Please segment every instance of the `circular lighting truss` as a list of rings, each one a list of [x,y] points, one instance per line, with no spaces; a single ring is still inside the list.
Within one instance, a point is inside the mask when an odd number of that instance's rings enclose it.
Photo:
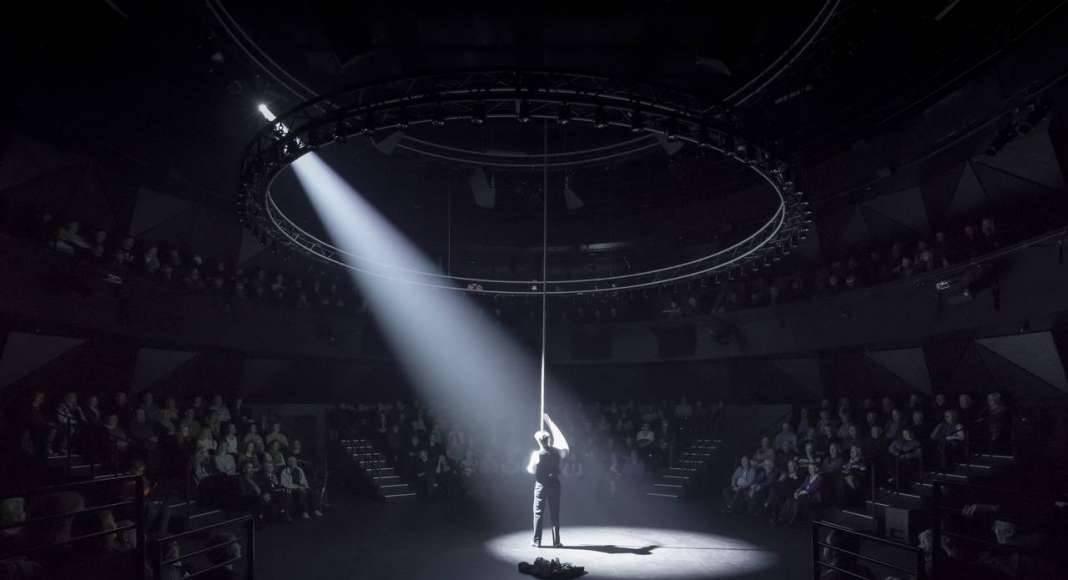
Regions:
[[[663,285],[698,277],[770,266],[804,238],[812,222],[807,202],[795,185],[788,165],[729,127],[731,114],[690,94],[663,87],[628,84],[617,80],[558,72],[497,71],[401,79],[376,85],[359,87],[309,101],[277,117],[258,133],[245,151],[236,203],[241,222],[263,238],[343,268],[407,283],[478,293],[509,295],[537,294],[568,295],[631,290]],[[602,277],[536,280],[478,278],[407,269],[377,261],[375,257],[346,251],[298,226],[282,211],[271,196],[271,185],[276,176],[301,155],[361,134],[372,139],[419,125],[441,126],[451,122],[478,126],[491,119],[530,124],[533,120],[590,125],[591,130],[612,126],[630,129],[628,139],[606,147],[609,152],[644,146],[643,139],[651,136],[689,144],[721,154],[745,166],[761,177],[776,194],[777,206],[751,234],[729,246],[700,257],[660,268]],[[554,157],[552,163],[602,161],[585,149]]]

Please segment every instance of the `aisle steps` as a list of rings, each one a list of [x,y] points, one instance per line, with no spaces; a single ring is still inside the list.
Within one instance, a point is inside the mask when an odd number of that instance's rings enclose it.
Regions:
[[[417,496],[414,488],[398,474],[395,467],[390,465],[385,456],[379,453],[371,441],[366,439],[348,439],[341,441],[342,446],[348,455],[350,455],[360,471],[374,487],[376,496],[387,502],[398,502],[415,500]]]
[[[696,481],[699,473],[715,455],[722,444],[720,440],[704,439],[697,439],[686,450],[679,454],[671,466],[659,474],[645,494],[650,497],[661,498],[669,500],[678,500],[690,494],[692,486]]]

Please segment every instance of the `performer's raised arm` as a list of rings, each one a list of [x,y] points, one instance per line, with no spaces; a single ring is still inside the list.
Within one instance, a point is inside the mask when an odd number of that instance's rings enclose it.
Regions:
[[[548,414],[544,415],[545,422],[552,436],[553,445],[560,453],[561,459],[565,458],[569,453],[569,447],[566,439],[563,434],[557,426],[551,419]]]

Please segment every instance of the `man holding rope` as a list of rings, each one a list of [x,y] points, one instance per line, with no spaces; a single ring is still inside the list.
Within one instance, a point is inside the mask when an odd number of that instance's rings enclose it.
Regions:
[[[532,451],[526,471],[535,476],[533,515],[534,532],[532,546],[541,548],[542,521],[543,513],[547,503],[552,522],[553,547],[562,547],[560,536],[560,509],[561,487],[560,481],[561,463],[569,452],[569,447],[563,434],[547,414],[544,414],[544,424],[549,431],[543,429],[534,433],[534,438],[538,445],[538,450]]]

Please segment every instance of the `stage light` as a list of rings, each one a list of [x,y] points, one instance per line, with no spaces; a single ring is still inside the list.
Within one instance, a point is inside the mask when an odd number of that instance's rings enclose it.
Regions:
[[[666,126],[665,135],[666,139],[673,142],[678,140],[678,136],[679,122],[677,117],[672,116],[668,121]]]
[[[478,126],[483,125],[486,120],[486,110],[485,105],[481,100],[474,105],[472,114],[470,118],[471,124]]]
[[[731,152],[732,156],[733,156],[740,161],[748,164],[750,161],[748,145],[741,138],[736,138],[734,141],[733,148]]]
[[[257,105],[257,109],[264,118],[269,122],[273,121],[277,118],[265,103],[261,103]]]
[[[1034,101],[1023,107],[1019,115],[1015,124],[1015,130],[1018,135],[1025,135],[1044,118],[1048,112],[1048,108],[1045,104],[1038,101]]]
[[[432,126],[436,127],[440,127],[444,126],[446,121],[444,112],[443,108],[440,103],[436,107],[433,113],[431,118],[431,122]]]
[[[333,140],[338,143],[344,143],[347,138],[349,133],[349,129],[344,121],[339,121],[335,126],[333,134]]]
[[[698,128],[698,146],[705,149],[710,148],[713,146],[711,133],[706,125],[703,122]]]
[[[595,112],[594,123],[595,128],[599,129],[603,129],[609,125],[607,115],[605,110],[603,106],[598,105]]]
[[[633,578],[660,578],[667,579],[764,577],[766,571],[779,563],[775,549],[767,549],[737,538],[681,529],[628,526],[596,526],[574,525],[563,528],[568,547],[558,551],[546,546],[539,551],[547,558],[559,557],[579,566],[584,566],[598,577],[622,580]],[[530,530],[525,529],[491,538],[483,546],[493,557],[510,564],[531,559]]]
[[[517,109],[517,120],[521,123],[525,124],[531,120],[530,111],[530,103],[525,99],[518,100]]]
[[[572,117],[572,113],[570,108],[568,104],[564,103],[560,108],[556,120],[558,124],[563,125],[567,125],[570,121]]]
[[[644,114],[639,107],[635,107],[632,111],[630,117],[630,132],[637,133],[644,131],[646,127]]]
[[[376,129],[374,111],[368,110],[364,117],[364,124],[360,131],[362,135],[369,136],[373,134]]]

